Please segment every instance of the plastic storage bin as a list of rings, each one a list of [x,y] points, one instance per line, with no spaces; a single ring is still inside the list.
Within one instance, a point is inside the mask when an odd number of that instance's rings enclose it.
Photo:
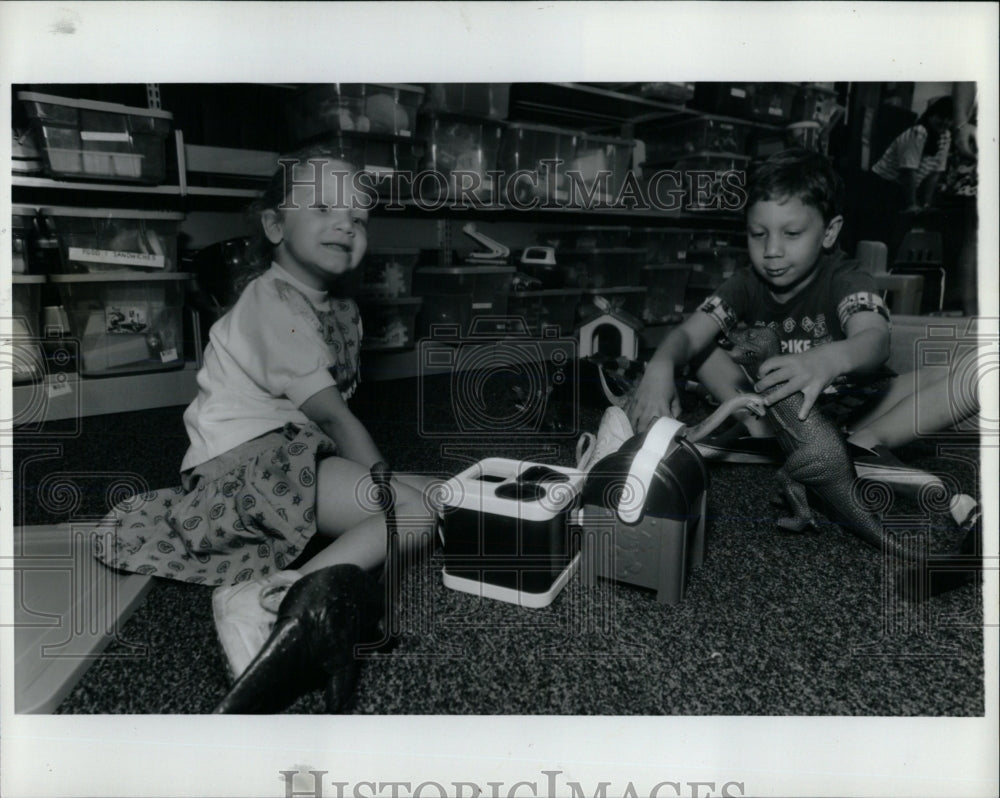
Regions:
[[[425,305],[430,309],[440,308],[442,302],[431,297],[454,296],[454,303],[464,303],[468,309],[469,324],[478,316],[504,316],[507,312],[507,299],[515,268],[504,266],[459,266],[455,267],[420,267],[414,273],[414,293],[425,298]],[[432,323],[445,323],[448,321],[440,318]],[[464,333],[468,328],[468,324],[462,324],[461,328]],[[463,316],[457,316],[457,322],[462,323]]]
[[[384,298],[376,300],[362,300],[359,304],[363,322],[364,335],[362,341],[362,350],[367,351],[400,351],[413,348],[416,338],[415,328],[416,320],[421,304],[421,298],[401,297],[403,298]]]
[[[416,193],[429,199],[463,196],[467,193],[480,198],[489,198],[495,192],[494,179],[486,172],[495,171],[504,127],[500,122],[462,115],[439,112],[423,112],[418,119],[418,136],[426,145],[420,169],[436,174],[423,176],[416,187]]]
[[[542,125],[512,122],[507,125],[503,134],[497,168],[504,173],[505,186],[504,195],[508,202],[526,203],[536,199],[542,202],[565,203],[569,198],[569,179],[566,173],[570,163],[576,154],[576,131]]]
[[[410,297],[412,290],[413,272],[421,252],[416,249],[384,249],[376,251],[369,251],[360,265],[354,272],[354,282],[355,293],[362,298],[381,298],[392,299]]]
[[[647,82],[639,84],[638,91],[640,96],[669,103],[683,104],[692,99],[695,93],[695,84],[684,82]]]
[[[681,187],[685,190],[684,210],[694,210],[733,211],[742,210],[745,197],[746,176],[750,158],[725,154],[702,154],[683,159],[675,164]]]
[[[177,269],[177,241],[179,224],[185,218],[182,213],[118,209],[96,209],[46,206],[40,209],[48,229],[59,239],[62,262],[61,273],[96,273],[129,271],[152,272],[171,272]]]
[[[577,566],[578,556],[571,515],[577,506],[585,477],[582,472],[558,466],[498,458],[486,458],[450,479],[444,491],[449,497],[442,515],[444,550],[443,584],[451,589],[535,608],[547,606],[563,588]]]
[[[172,114],[158,109],[137,108],[111,103],[78,100],[31,92],[19,92],[17,96],[24,104],[29,116],[32,133],[43,155],[46,170],[53,177],[83,178],[156,184],[164,181],[166,141],[172,124]]]
[[[599,249],[557,250],[557,261],[565,273],[567,287],[590,288],[601,288],[609,286],[636,286],[639,281],[639,271],[646,259],[646,250],[642,248],[603,248]]]
[[[659,264],[643,266],[641,281],[647,289],[640,318],[645,324],[658,324],[679,322],[684,311],[685,294],[692,267],[686,264]]]
[[[38,230],[36,224],[38,208],[34,206],[20,205],[12,205],[12,256],[11,267],[12,273],[19,274],[29,273],[33,271],[31,260],[33,247],[37,239]]]
[[[749,122],[726,117],[707,115],[668,125],[644,126],[635,133],[645,144],[647,161],[657,163],[687,157],[704,151],[745,155],[748,150],[748,143],[753,127]]]
[[[590,204],[591,200],[586,198],[593,195],[593,201],[600,205],[614,204],[624,185],[627,173],[631,167],[634,141],[588,134],[581,134],[576,137],[576,146],[573,158],[567,166],[567,173],[572,183],[577,183],[571,190],[570,205],[574,207]]]
[[[681,261],[685,260],[694,238],[699,233],[694,230],[669,227],[649,227],[633,229],[631,235],[631,241],[634,246],[643,248],[646,253],[645,263],[650,264],[660,264]]]
[[[540,336],[544,327],[549,326],[558,327],[560,336],[568,336],[572,334],[575,321],[576,311],[583,292],[578,289],[544,289],[533,291],[511,292],[506,303],[508,316],[524,318],[530,335]]]
[[[796,84],[790,83],[758,83],[751,99],[751,114],[754,119],[775,124],[785,124],[792,120],[793,107],[798,91]]]
[[[560,249],[572,250],[577,249],[620,248],[630,246],[631,230],[630,226],[595,226],[584,225],[547,232],[542,237],[553,243],[557,246],[557,256]]]
[[[406,172],[412,174],[416,172],[424,149],[422,143],[413,138],[346,131],[329,131],[313,141],[320,142],[335,156],[339,157],[371,173],[372,177],[365,185],[371,187],[381,196],[387,196],[394,190],[390,179],[395,172]],[[395,189],[397,196],[408,196],[413,180],[406,178],[398,178]]]
[[[813,122],[826,123],[834,113],[837,103],[837,92],[823,84],[810,83],[801,85],[797,88],[792,108],[791,119],[795,122]]]
[[[185,285],[191,275],[184,273],[118,274],[88,274],[54,275],[49,278],[58,288],[69,322],[71,335],[79,341],[81,365],[80,372],[82,376],[108,376],[126,373],[182,368],[184,364],[183,311]]]
[[[40,380],[44,376],[45,370],[39,335],[41,320],[41,291],[46,279],[43,275],[16,274],[12,274],[11,310],[11,350],[10,355],[12,379],[15,384]]]
[[[585,314],[581,314],[581,309],[588,305],[593,305],[595,297],[603,297],[609,304],[612,311],[623,311],[637,319],[641,319],[646,295],[649,290],[645,287],[641,286],[623,287],[625,286],[600,289],[584,289],[581,294],[581,298],[577,316],[578,321],[582,319]]]
[[[510,83],[437,83],[425,85],[425,109],[432,111],[439,111],[466,114],[501,120],[507,117],[509,105]]]
[[[403,84],[334,83],[314,85],[299,91],[288,105],[287,112],[290,136],[294,142],[303,142],[325,133],[336,131],[381,134],[411,138],[415,132],[417,111],[423,100],[424,92],[422,87]]]

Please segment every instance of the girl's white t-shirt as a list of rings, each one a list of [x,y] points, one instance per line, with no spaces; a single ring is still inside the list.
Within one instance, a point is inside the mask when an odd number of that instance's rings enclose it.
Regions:
[[[336,385],[347,400],[354,391],[358,380],[359,349],[362,334],[359,310],[352,300],[331,300],[327,293],[307,286],[276,264],[248,285],[232,309],[212,326],[204,356],[204,364],[197,376],[198,395],[183,415],[191,444],[180,466],[183,472],[267,432],[283,427],[286,423],[305,424],[309,420],[299,408],[308,398],[325,389]]]

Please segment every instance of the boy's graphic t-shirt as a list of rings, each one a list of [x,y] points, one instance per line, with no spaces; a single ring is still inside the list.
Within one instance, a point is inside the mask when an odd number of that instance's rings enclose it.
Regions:
[[[725,334],[743,323],[749,326],[766,326],[775,330],[780,340],[783,354],[796,354],[828,342],[847,339],[845,328],[848,319],[857,312],[877,312],[889,321],[888,309],[876,289],[872,276],[858,267],[857,262],[838,251],[821,255],[813,281],[799,294],[784,304],[774,299],[765,283],[750,266],[740,269],[699,306],[699,310],[709,314]],[[884,367],[875,374],[865,374],[865,380],[893,374]]]

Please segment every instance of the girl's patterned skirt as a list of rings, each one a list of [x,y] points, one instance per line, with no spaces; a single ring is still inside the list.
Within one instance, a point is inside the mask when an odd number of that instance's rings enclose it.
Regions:
[[[182,486],[138,494],[118,504],[105,519],[95,547],[95,557],[112,568],[206,585],[234,584],[264,576],[290,566],[316,532],[316,499],[318,464],[324,458],[336,454],[336,444],[314,424],[300,426],[292,424],[256,438],[182,474]]]

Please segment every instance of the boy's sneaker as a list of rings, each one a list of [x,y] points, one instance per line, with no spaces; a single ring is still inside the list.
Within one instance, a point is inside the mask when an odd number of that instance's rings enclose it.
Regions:
[[[592,466],[611,453],[618,451],[625,442],[635,435],[624,409],[616,406],[609,406],[603,416],[596,437],[586,432],[578,442],[577,453],[578,458],[577,469],[583,471],[589,471]]]
[[[855,472],[858,477],[865,480],[881,482],[885,484],[915,490],[930,488],[945,490],[944,484],[940,478],[933,474],[904,464],[885,446],[862,447],[847,441],[848,452],[854,463]]]
[[[265,578],[217,588],[212,595],[213,614],[218,636],[234,680],[238,678],[261,649],[270,635],[277,616],[277,610],[289,587],[302,576],[299,572],[290,569],[277,572]]]
[[[749,435],[742,424],[734,423],[718,433],[705,438],[694,445],[704,459],[716,462],[751,464],[772,464],[779,465],[784,462],[785,456],[776,438],[772,436],[756,437]]]

